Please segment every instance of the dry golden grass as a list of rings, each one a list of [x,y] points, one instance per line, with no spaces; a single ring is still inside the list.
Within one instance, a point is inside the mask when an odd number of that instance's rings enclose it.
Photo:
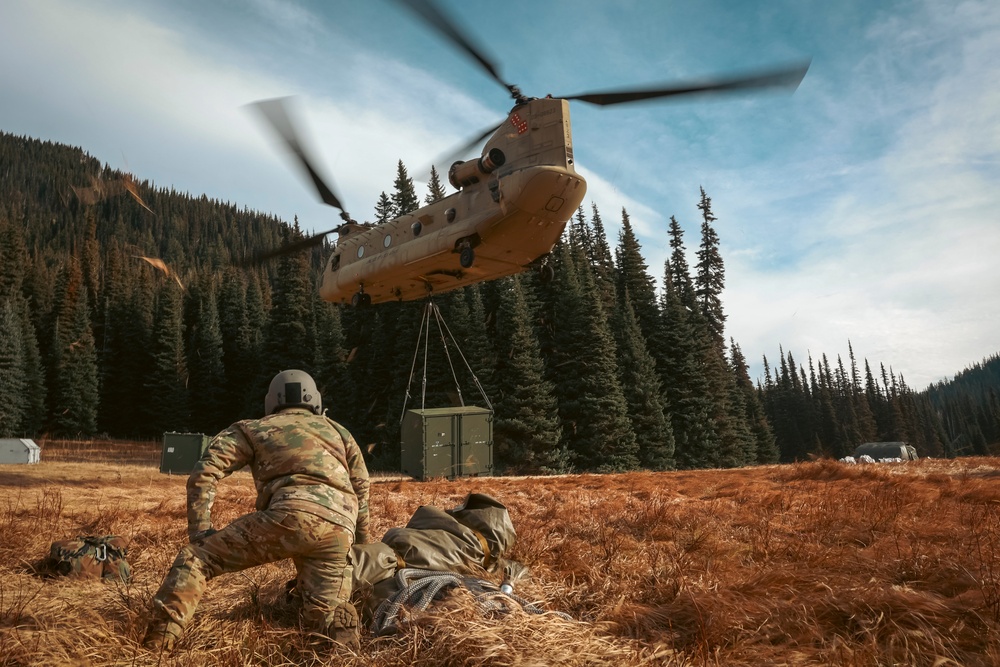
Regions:
[[[737,470],[538,478],[493,478],[427,482],[378,480],[372,488],[373,535],[404,523],[420,504],[452,507],[474,490],[491,494],[509,506],[519,537],[511,556],[529,566],[533,575],[517,591],[545,608],[568,612],[577,622],[518,613],[495,621],[479,617],[458,593],[433,612],[412,618],[400,636],[377,639],[363,635],[361,656],[342,656],[298,629],[296,611],[283,600],[283,583],[294,575],[290,562],[275,564],[218,579],[211,584],[192,627],[173,656],[158,656],[139,649],[147,605],[185,537],[184,477],[159,475],[156,443],[135,446],[127,459],[143,465],[101,463],[116,447],[45,444],[39,466],[0,466],[0,665],[371,665],[375,666],[712,665],[1000,665],[1000,458],[853,466],[827,461]],[[29,569],[53,541],[81,534],[112,534],[128,537],[135,580],[129,585],[39,579]],[[217,502],[219,524],[251,509],[255,495],[249,475],[241,473],[223,483]]]

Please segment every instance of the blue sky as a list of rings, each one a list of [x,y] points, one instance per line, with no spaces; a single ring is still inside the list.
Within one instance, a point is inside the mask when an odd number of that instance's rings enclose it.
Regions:
[[[503,76],[531,95],[561,95],[744,72],[812,59],[811,69],[795,94],[773,92],[599,108],[572,103],[576,164],[589,182],[588,198],[599,206],[613,244],[623,206],[638,231],[651,273],[659,279],[667,251],[666,222],[676,214],[691,250],[697,247],[699,186],[712,197],[726,270],[728,328],[759,375],[762,354],[775,363],[780,345],[804,363],[809,355],[846,356],[849,339],[858,357],[890,366],[916,389],[945,378],[1000,350],[1000,6],[995,0],[864,2],[510,0],[504,3],[442,2],[459,24],[487,50]],[[415,173],[468,136],[502,119],[511,103],[505,91],[393,0],[318,2],[263,0],[204,2],[10,0],[0,12],[0,130],[83,147],[98,159],[160,185],[298,219],[306,229],[327,229],[337,221],[336,212],[317,203],[244,105],[259,99],[294,94],[315,150],[353,216],[370,219],[378,193],[390,190],[399,158]]]

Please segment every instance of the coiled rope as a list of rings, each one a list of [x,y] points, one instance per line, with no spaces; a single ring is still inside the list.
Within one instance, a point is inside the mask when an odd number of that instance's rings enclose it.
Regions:
[[[464,587],[472,593],[481,614],[488,617],[502,616],[513,610],[512,602],[526,612],[535,615],[550,613],[566,620],[573,620],[569,615],[561,612],[547,612],[515,594],[501,591],[499,587],[488,581],[451,572],[443,572],[412,568],[401,568],[395,576],[399,590],[380,604],[375,612],[371,628],[372,635],[379,636],[393,633],[397,630],[399,613],[405,607],[419,611],[425,611],[442,591],[456,587]]]

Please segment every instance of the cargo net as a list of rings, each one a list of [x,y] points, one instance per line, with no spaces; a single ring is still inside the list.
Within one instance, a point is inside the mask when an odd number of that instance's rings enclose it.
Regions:
[[[400,613],[404,608],[413,611],[425,611],[445,592],[454,588],[465,588],[472,594],[479,612],[486,617],[493,618],[506,615],[516,608],[533,615],[552,614],[566,620],[573,620],[568,614],[544,610],[516,595],[508,584],[498,586],[486,580],[454,573],[434,571],[415,568],[402,568],[395,575],[399,590],[379,605],[375,612],[370,632],[375,636],[391,634],[398,630]]]

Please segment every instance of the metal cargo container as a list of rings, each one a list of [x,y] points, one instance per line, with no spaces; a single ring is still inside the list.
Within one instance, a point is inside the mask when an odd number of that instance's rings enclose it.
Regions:
[[[160,472],[168,474],[187,474],[191,472],[209,444],[210,440],[206,435],[199,433],[188,433],[168,432],[163,435],[163,446],[161,454]]]
[[[401,466],[403,472],[419,480],[437,477],[449,477],[491,475],[493,471],[493,416],[491,410],[477,407],[452,407],[415,410],[409,410],[405,413],[401,430]]]

